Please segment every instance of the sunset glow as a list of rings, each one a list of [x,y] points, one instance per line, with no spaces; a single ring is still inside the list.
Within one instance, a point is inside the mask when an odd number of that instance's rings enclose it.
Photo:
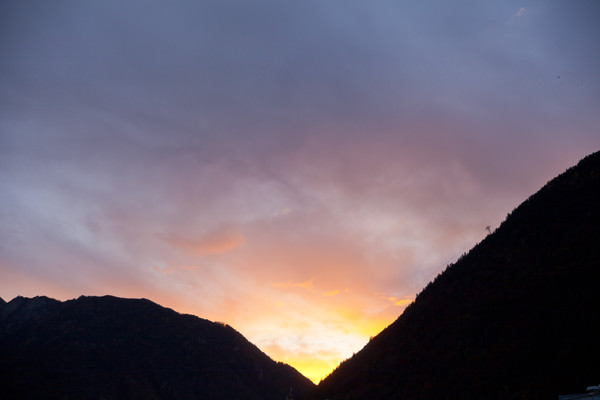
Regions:
[[[229,324],[275,360],[291,364],[316,383],[396,319],[429,281],[499,225],[513,208],[553,177],[600,147],[599,7],[597,2],[524,1],[460,2],[260,1],[204,1],[150,2],[3,1],[0,10],[0,295],[6,302],[16,296],[44,295],[64,300],[84,295],[108,295],[149,299],[173,310]]]

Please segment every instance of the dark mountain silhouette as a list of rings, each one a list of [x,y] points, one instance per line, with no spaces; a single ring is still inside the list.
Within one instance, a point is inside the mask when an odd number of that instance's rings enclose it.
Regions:
[[[343,363],[319,385],[313,399],[556,399],[558,394],[579,393],[588,385],[597,384],[600,377],[600,151],[589,156],[550,182],[509,214],[502,225],[428,285],[396,321],[368,343],[359,353]]]
[[[290,366],[273,361],[231,327],[189,315],[182,315],[144,299],[139,300],[105,297],[85,297],[63,302],[44,297],[26,298],[18,297],[9,302],[0,302],[0,399],[118,399],[247,399],[282,400],[294,387],[294,392],[301,394],[315,385]]]

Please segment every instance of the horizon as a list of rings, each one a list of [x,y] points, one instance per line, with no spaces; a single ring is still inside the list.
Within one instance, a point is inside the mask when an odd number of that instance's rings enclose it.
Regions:
[[[267,0],[250,5],[242,1],[181,1],[169,4],[106,1],[85,3],[63,0],[50,4],[43,1],[0,3],[0,230],[0,298],[43,295],[63,301],[87,294],[147,299],[178,312],[227,323],[276,361],[286,362],[316,383],[395,320],[428,282],[503,222],[507,214],[550,180],[600,148],[600,50],[598,46],[600,5],[593,1],[509,1],[484,4],[462,0],[449,4],[309,0],[290,4]]]

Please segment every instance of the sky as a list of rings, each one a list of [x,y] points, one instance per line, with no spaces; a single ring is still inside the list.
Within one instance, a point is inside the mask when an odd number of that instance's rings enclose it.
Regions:
[[[168,1],[106,0],[0,1],[0,298],[43,295],[63,300],[94,294],[149,299],[176,310],[231,325],[275,360],[289,363],[316,383],[398,317],[414,297],[436,275],[498,226],[517,205],[581,158],[600,149],[600,4],[596,1],[488,1],[224,0]]]

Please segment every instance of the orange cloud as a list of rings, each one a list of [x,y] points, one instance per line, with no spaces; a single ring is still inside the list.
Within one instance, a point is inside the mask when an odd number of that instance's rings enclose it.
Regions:
[[[240,233],[234,230],[224,229],[217,229],[206,233],[197,239],[189,239],[181,237],[177,235],[171,235],[164,237],[164,241],[172,246],[196,255],[203,256],[227,253],[245,244],[246,242],[245,237]]]
[[[280,216],[284,216],[288,215],[292,213],[292,210],[289,208],[283,208],[274,215],[276,217]]]
[[[392,302],[395,306],[406,306],[410,304],[414,299],[414,297],[410,296],[406,296],[399,298],[392,296],[388,296],[384,294],[380,293],[376,294],[381,298],[385,299]]]
[[[315,292],[320,294],[324,296],[331,297],[336,296],[342,292],[338,289],[326,290],[324,291],[320,290],[316,290],[315,285],[315,278],[311,278],[310,280],[304,282],[296,283],[290,283],[282,282],[274,283],[273,287],[284,289],[299,288],[304,289],[310,292]],[[347,289],[344,291],[346,292],[349,290]]]
[[[273,284],[274,287],[286,289],[295,288],[300,288],[305,289],[311,291],[314,287],[314,283],[315,279],[311,278],[310,280],[304,282],[296,283],[288,283],[282,282]]]
[[[192,271],[197,269],[197,267],[192,265],[184,265],[176,266],[172,265],[174,266],[167,266],[163,268],[157,267],[159,266],[154,266],[153,269],[155,271],[164,274],[171,274],[180,271]]]

